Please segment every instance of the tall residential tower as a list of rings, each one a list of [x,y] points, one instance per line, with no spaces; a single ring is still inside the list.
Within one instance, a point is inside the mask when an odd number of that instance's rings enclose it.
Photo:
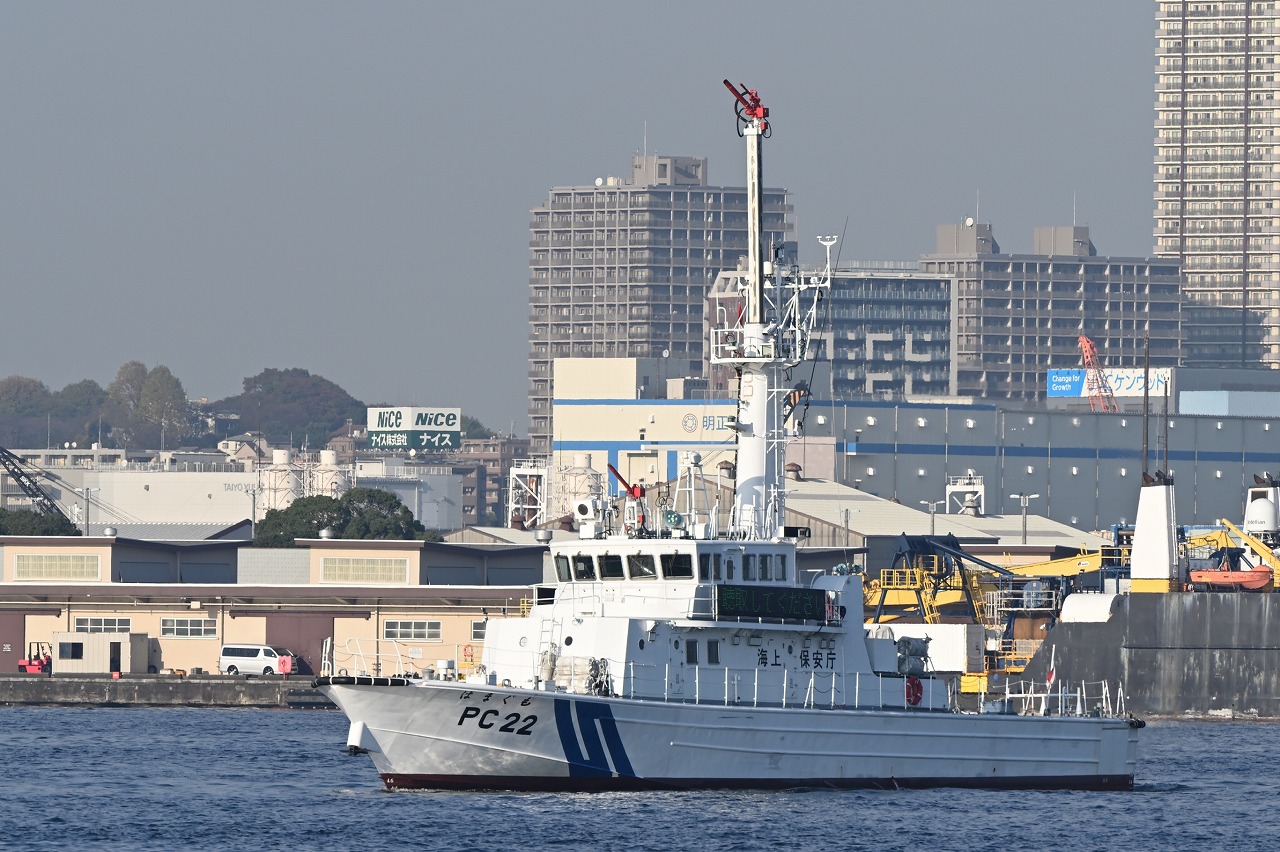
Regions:
[[[532,210],[530,304],[530,452],[537,457],[550,455],[552,438],[552,360],[565,357],[631,357],[671,359],[671,375],[701,375],[703,367],[703,312],[707,288],[719,270],[735,268],[739,256],[747,253],[747,189],[707,185],[707,160],[698,158],[635,155],[630,178],[598,178],[593,186],[553,187],[545,204]],[[766,189],[763,194],[764,251],[792,240],[791,206],[785,189]]]
[[[1157,255],[1180,258],[1184,277],[1184,364],[1211,367],[1280,367],[1280,111],[1277,62],[1280,15],[1275,0],[1159,0],[1157,10],[1155,233]]]

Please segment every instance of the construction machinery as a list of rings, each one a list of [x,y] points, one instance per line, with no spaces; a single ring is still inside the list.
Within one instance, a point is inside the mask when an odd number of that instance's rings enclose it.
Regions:
[[[1080,335],[1078,339],[1085,375],[1086,391],[1088,395],[1091,411],[1112,412],[1118,411],[1118,406],[1114,394],[1098,360],[1096,346],[1090,338]]]
[[[28,471],[24,462],[4,447],[0,447],[0,465],[30,500],[33,510],[38,513],[53,516],[61,516],[70,523],[70,520],[58,505],[44,490]]]

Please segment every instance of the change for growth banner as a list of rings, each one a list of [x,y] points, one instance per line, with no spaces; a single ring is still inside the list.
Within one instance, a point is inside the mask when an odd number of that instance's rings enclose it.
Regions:
[[[1054,369],[1047,372],[1047,396],[1051,398],[1087,398],[1086,372],[1082,369]],[[1116,397],[1141,397],[1144,392],[1144,371],[1139,368],[1107,368],[1102,371]],[[1167,367],[1150,370],[1150,397],[1162,397],[1170,381],[1170,371]]]

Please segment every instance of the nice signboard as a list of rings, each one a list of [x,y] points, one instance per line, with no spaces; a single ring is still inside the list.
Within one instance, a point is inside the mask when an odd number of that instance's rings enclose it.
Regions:
[[[398,408],[367,408],[367,427],[370,448],[398,450],[441,451],[461,448],[461,411],[455,408],[429,408],[402,407]]]

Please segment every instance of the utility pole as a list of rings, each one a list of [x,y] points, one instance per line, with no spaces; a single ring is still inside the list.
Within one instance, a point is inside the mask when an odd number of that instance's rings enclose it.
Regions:
[[[78,490],[83,494],[84,500],[84,534],[86,537],[90,535],[89,516],[89,509],[91,493],[101,490],[98,488],[90,488],[86,487]]]

